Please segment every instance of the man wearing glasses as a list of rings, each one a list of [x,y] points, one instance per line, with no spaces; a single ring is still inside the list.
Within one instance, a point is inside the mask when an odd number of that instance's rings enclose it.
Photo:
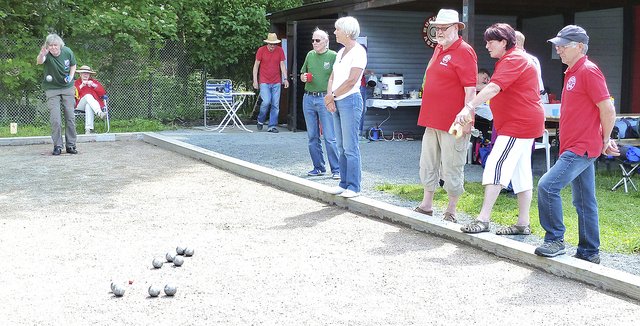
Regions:
[[[329,49],[329,41],[328,34],[324,31],[316,28],[311,39],[313,49],[307,53],[305,60],[300,71],[300,80],[305,83],[305,93],[303,99],[303,108],[308,138],[308,147],[314,169],[308,172],[308,176],[318,176],[326,174],[325,162],[323,156],[320,129],[323,135],[332,177],[334,179],[340,179],[338,155],[332,113],[328,111],[324,103],[324,98],[327,92],[328,80],[332,72],[334,63],[336,59],[336,52]]]
[[[267,39],[263,41],[268,44],[259,48],[256,54],[256,58],[253,69],[253,87],[260,90],[260,96],[262,100],[257,121],[257,129],[262,131],[265,120],[267,111],[270,107],[269,116],[270,114],[267,132],[278,133],[277,125],[278,121],[281,84],[284,84],[285,89],[289,87],[286,68],[284,63],[285,57],[283,49],[276,45],[281,42],[275,33],[269,33]]]
[[[568,25],[559,32],[556,37],[549,40],[554,46],[563,63],[568,66],[565,75],[561,106],[560,127],[562,131],[558,160],[549,171],[542,176],[538,184],[538,206],[540,223],[546,232],[543,244],[535,249],[535,255],[553,257],[565,253],[564,237],[565,229],[560,191],[570,183],[572,190],[573,202],[578,215],[579,239],[577,251],[574,257],[596,264],[600,264],[599,249],[599,220],[595,189],[595,172],[594,161],[601,155],[620,156],[616,143],[609,137],[613,128],[616,116],[604,76],[600,70],[586,55],[588,48],[589,37],[584,29],[575,25]]]
[[[432,204],[435,191],[440,179],[444,180],[444,188],[448,195],[449,202],[443,217],[445,221],[455,222],[456,207],[460,196],[464,191],[464,169],[467,147],[470,137],[471,124],[465,126],[462,137],[457,138],[448,132],[460,108],[473,98],[476,89],[477,71],[477,57],[473,48],[458,35],[458,31],[465,28],[465,24],[460,22],[458,11],[441,8],[432,24],[436,33],[437,45],[426,69],[423,85],[423,96],[417,124],[426,127],[422,142],[420,162],[420,176],[424,189],[424,194],[421,202],[414,210],[420,213],[429,215],[433,214]]]

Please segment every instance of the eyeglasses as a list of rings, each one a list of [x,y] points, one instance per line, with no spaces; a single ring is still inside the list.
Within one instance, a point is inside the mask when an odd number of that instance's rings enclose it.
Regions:
[[[437,31],[443,32],[447,31],[450,27],[454,26],[456,24],[452,24],[445,27],[442,27],[434,26],[434,29]]]
[[[312,43],[319,43],[323,40],[320,39],[312,39]]]
[[[556,49],[560,49],[564,50],[568,48],[573,48],[577,47],[578,43],[578,42],[573,41],[565,45],[561,46],[555,46]]]

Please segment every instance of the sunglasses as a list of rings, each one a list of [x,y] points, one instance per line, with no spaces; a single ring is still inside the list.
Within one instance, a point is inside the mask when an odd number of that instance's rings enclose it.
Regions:
[[[312,39],[312,43],[319,43],[323,40],[320,39]]]

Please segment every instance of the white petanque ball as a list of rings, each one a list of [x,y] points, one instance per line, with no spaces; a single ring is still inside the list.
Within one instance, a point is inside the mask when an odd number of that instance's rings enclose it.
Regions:
[[[186,247],[188,248],[185,248],[184,253],[185,256],[189,257],[193,256],[194,252],[194,249],[190,247]]]
[[[181,256],[176,256],[173,261],[174,265],[177,266],[181,266],[184,262],[184,258]]]
[[[158,286],[151,285],[148,289],[148,292],[151,297],[155,297],[159,296],[160,292],[161,292],[161,288]]]
[[[173,296],[177,292],[177,288],[175,285],[171,284],[166,284],[164,288],[164,291],[167,296]]]
[[[113,292],[116,297],[121,297],[123,296],[125,292],[125,288],[123,286],[115,284],[113,288]]]
[[[159,258],[154,258],[152,262],[153,267],[157,269],[157,268],[161,268],[163,264],[163,261]]]
[[[47,75],[46,77],[46,81],[49,82],[51,82],[53,79],[51,75]]]
[[[165,256],[167,262],[173,262],[174,258],[175,258],[175,254],[171,253],[172,252],[167,252]]]
[[[177,246],[176,249],[176,253],[179,255],[183,255],[184,253],[185,247],[183,246]]]

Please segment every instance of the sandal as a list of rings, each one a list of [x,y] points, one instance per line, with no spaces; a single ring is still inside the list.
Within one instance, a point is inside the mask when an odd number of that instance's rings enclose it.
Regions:
[[[444,221],[453,222],[453,223],[457,223],[457,218],[456,220],[455,214],[449,212],[445,212],[443,218]]]
[[[506,227],[502,227],[497,230],[496,231],[496,235],[529,235],[531,234],[531,230],[529,225],[521,226],[516,224]]]
[[[474,233],[489,232],[489,222],[483,222],[476,219],[472,222],[461,227],[461,231],[465,233]]]
[[[427,210],[429,211],[420,208],[419,206],[418,206],[414,208],[413,211],[430,216],[434,215],[432,210]]]

